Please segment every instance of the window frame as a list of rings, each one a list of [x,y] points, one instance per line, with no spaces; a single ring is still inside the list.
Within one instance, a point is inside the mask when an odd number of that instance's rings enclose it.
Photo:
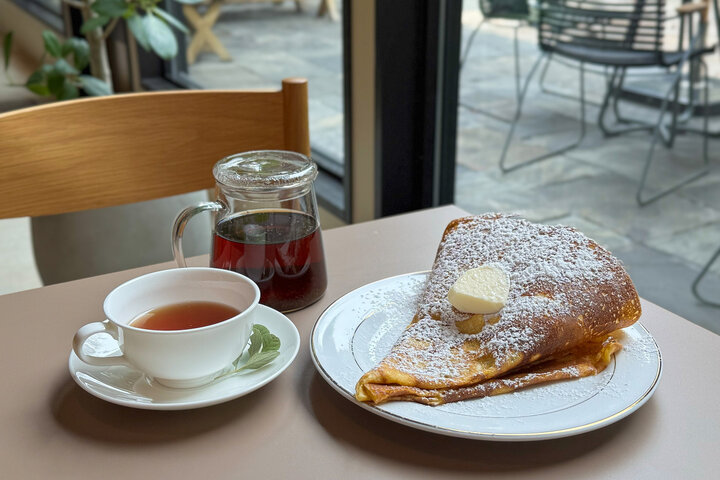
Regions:
[[[452,203],[454,199],[457,131],[457,115],[462,0],[376,0],[376,182],[375,217],[380,217]]]

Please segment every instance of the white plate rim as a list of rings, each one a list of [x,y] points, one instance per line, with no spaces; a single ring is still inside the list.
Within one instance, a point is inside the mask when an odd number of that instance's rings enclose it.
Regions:
[[[421,430],[448,436],[479,440],[502,441],[506,442],[547,440],[582,434],[608,426],[626,417],[637,410],[649,400],[657,388],[662,375],[663,367],[662,356],[657,343],[645,326],[638,321],[629,328],[638,328],[651,339],[657,355],[658,366],[651,384],[638,398],[621,410],[599,420],[567,428],[542,432],[518,433],[509,433],[481,432],[473,430],[465,430],[420,422],[356,400],[353,394],[344,389],[324,368],[316,351],[316,336],[319,326],[330,311],[340,302],[359,291],[389,280],[418,275],[429,275],[429,269],[386,277],[358,287],[340,297],[323,310],[314,325],[310,336],[309,349],[313,363],[321,376],[332,388],[356,405],[379,416],[400,424]]]
[[[103,369],[108,367],[95,367],[82,362],[71,349],[68,363],[68,367],[72,378],[83,390],[98,398],[114,404],[138,409],[151,410],[187,410],[201,408],[227,402],[246,395],[263,387],[275,379],[289,367],[297,356],[300,346],[300,337],[297,328],[287,316],[275,310],[263,305],[258,305],[260,316],[259,323],[270,318],[272,322],[282,323],[288,330],[292,339],[290,343],[283,342],[281,349],[290,347],[291,351],[285,362],[276,364],[274,362],[264,368],[271,368],[272,373],[261,380],[250,385],[240,386],[226,394],[210,398],[191,401],[176,401],[152,403],[147,403],[128,400],[107,394],[93,389],[78,378],[77,373],[86,373],[86,369]],[[197,389],[188,389],[188,391],[197,391]],[[86,368],[83,371],[77,367]],[[100,384],[104,383],[95,378]]]

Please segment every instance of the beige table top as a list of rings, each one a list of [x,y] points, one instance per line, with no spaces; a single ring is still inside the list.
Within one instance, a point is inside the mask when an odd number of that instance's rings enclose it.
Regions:
[[[720,465],[720,369],[716,368],[720,354],[720,337],[646,301],[642,320],[662,349],[665,371],[658,390],[645,406],[624,420],[598,431],[564,439],[523,443],[499,443],[459,439],[423,432],[382,419],[342,398],[316,373],[309,355],[308,340],[315,319],[333,301],[354,288],[380,278],[429,268],[445,224],[464,213],[454,206],[437,209],[324,231],[330,285],[321,302],[290,316],[302,335],[301,350],[292,366],[271,384],[249,395],[221,405],[189,411],[145,411],[117,406],[92,397],[73,383],[67,369],[71,338],[80,325],[103,318],[101,303],[106,294],[117,285],[144,272],[170,267],[164,264],[96,277],[0,297],[0,364],[2,388],[0,395],[0,478],[201,478],[208,479],[343,478],[497,478],[501,476],[536,478],[714,478]]]

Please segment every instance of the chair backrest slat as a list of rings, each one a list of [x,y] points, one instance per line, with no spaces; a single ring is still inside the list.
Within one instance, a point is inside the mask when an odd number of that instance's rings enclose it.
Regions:
[[[627,51],[632,50],[653,51],[660,55],[662,50],[664,37],[665,0],[613,0],[595,1],[573,0],[546,0],[540,4],[538,29],[540,48],[546,51],[552,51],[562,44],[597,48]]]
[[[210,188],[214,185],[211,169],[215,162],[227,155],[243,151],[263,149],[293,150],[309,155],[307,96],[307,81],[303,79],[283,80],[283,89],[275,91],[179,91],[127,94],[54,103],[0,114],[0,218],[48,215],[137,202]]]

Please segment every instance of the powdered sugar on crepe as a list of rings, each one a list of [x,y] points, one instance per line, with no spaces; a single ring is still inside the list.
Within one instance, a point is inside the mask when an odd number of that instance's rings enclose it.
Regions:
[[[490,356],[498,369],[531,354],[543,354],[558,349],[559,342],[568,342],[575,338],[597,336],[596,324],[587,320],[603,316],[620,316],[620,306],[626,301],[629,281],[619,262],[610,253],[582,234],[569,227],[534,224],[520,218],[495,214],[464,219],[441,242],[428,286],[422,295],[415,322],[406,329],[387,359],[397,368],[427,381],[455,378],[463,372],[467,373],[467,364],[458,363],[459,353],[471,341],[478,350],[475,358]],[[490,314],[480,333],[466,334],[459,331],[455,323],[468,319],[471,315],[457,311],[447,299],[448,290],[465,270],[488,264],[496,265],[506,272],[510,280],[510,293],[505,306],[494,320]]]

